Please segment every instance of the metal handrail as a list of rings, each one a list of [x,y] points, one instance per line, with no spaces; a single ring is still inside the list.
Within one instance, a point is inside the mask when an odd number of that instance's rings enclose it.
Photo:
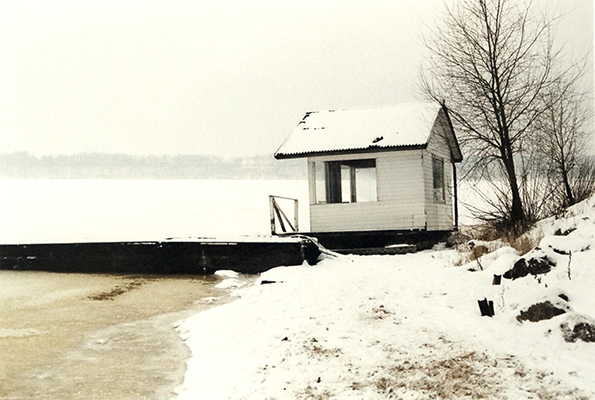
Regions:
[[[298,212],[299,208],[298,199],[280,196],[269,195],[270,217],[270,222],[271,234],[274,235],[277,233],[277,221],[283,233],[287,233],[286,223],[291,232],[298,232],[299,228]],[[278,199],[290,200],[294,202],[294,207],[293,224],[279,205],[276,200]]]

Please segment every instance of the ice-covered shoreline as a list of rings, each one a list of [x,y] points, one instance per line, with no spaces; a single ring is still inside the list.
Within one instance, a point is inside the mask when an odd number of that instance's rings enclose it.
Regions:
[[[224,290],[215,288],[220,278],[191,276],[146,276],[51,273],[34,271],[12,271],[0,270],[0,357],[0,399],[102,399],[125,400],[147,398],[156,399],[169,399],[172,389],[182,383],[185,371],[185,363],[190,353],[172,326],[181,319],[229,301]]]

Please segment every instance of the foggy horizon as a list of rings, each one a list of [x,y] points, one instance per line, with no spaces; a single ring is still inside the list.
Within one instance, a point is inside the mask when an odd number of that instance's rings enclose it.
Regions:
[[[417,81],[426,52],[421,39],[439,20],[445,3],[441,0],[419,0],[366,2],[360,1],[346,3],[335,0],[295,2],[273,2],[265,0],[223,1],[121,1],[27,0],[20,2],[0,1],[0,152],[26,151],[37,156],[99,152],[146,155],[191,154],[215,155],[227,158],[273,153],[308,111],[386,105],[419,100]],[[536,9],[547,8],[562,15],[555,37],[558,44],[565,45],[567,58],[591,53],[584,89],[593,91],[593,2],[588,0],[534,1]]]

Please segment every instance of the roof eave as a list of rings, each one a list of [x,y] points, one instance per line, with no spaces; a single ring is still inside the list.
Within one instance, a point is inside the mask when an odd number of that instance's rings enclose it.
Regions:
[[[451,148],[452,159],[454,163],[459,163],[463,161],[463,157],[461,149],[454,131],[454,127],[450,115],[449,110],[443,102],[441,106],[445,112],[446,118],[451,132],[454,140],[454,148]]]
[[[297,153],[275,153],[274,157],[277,159],[290,159],[311,157],[356,154],[362,154],[384,152],[390,152],[410,150],[419,150],[427,148],[427,144],[418,144],[416,145],[392,146],[372,146],[365,148],[361,148],[337,150],[318,151]]]

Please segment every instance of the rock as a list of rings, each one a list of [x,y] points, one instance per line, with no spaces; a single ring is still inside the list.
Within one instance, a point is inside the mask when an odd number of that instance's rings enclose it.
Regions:
[[[321,247],[317,240],[311,239],[307,241],[302,245],[302,250],[304,258],[309,265],[316,265],[320,260],[322,254]]]
[[[595,342],[595,321],[588,317],[580,315],[574,315],[567,319],[560,327],[564,338],[566,342],[576,342],[577,340],[581,340],[585,342]]]
[[[568,235],[576,230],[576,227],[572,227],[562,232],[560,228],[558,228],[554,233],[554,235],[557,236],[568,236]]]
[[[516,261],[512,269],[509,270],[504,273],[503,277],[507,279],[515,279],[524,277],[530,274],[535,275],[548,273],[557,264],[538,248],[536,248],[525,256]]]
[[[569,298],[566,294],[562,293],[557,296],[567,302],[569,302]]]
[[[543,320],[547,320],[559,315],[566,313],[566,310],[557,307],[549,301],[538,303],[531,306],[526,310],[521,311],[520,314],[515,318],[520,322],[526,321],[537,322]]]

